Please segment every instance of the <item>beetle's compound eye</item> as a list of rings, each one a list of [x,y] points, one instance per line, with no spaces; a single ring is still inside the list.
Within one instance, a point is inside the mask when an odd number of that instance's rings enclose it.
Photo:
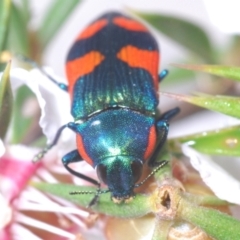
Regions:
[[[98,179],[99,177],[100,181],[106,184],[107,184],[107,169],[105,165],[101,164],[100,163],[97,167],[96,172],[97,170]]]
[[[133,161],[131,165],[132,173],[134,181],[135,184],[140,178],[142,174],[143,167],[141,162],[137,160]]]

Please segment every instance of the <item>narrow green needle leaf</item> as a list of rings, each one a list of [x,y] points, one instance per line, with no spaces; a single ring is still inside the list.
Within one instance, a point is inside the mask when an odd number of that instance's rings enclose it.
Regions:
[[[228,128],[220,129],[214,131],[204,132],[199,134],[195,134],[180,138],[176,138],[172,139],[169,140],[169,148],[173,150],[174,152],[177,145],[178,147],[179,143],[182,143],[189,142],[193,148],[200,152],[207,154],[214,155],[238,156],[240,156],[240,126],[236,126]]]
[[[210,41],[203,29],[196,25],[192,23],[182,19],[165,15],[159,14],[148,14],[134,11],[132,12],[142,18],[159,31],[166,35],[172,39],[207,61],[210,62],[214,61],[213,55],[214,57],[213,49],[211,45]]]
[[[182,205],[181,218],[197,226],[207,233],[208,234],[215,239],[220,240],[239,240],[240,238],[240,221],[239,221],[228,215],[224,214],[221,212],[213,209],[202,207],[195,206],[188,202],[187,202],[183,204]]]
[[[21,0],[22,5],[21,10],[22,16],[24,20],[26,27],[31,18],[30,5],[30,4],[29,0]]]
[[[184,101],[204,108],[222,113],[233,117],[240,118],[240,98],[228,96],[219,96],[221,95],[213,96],[205,94],[196,94],[199,96],[190,96],[177,94],[169,93],[161,93],[161,94],[172,98],[180,101]]]
[[[5,43],[9,27],[8,28],[10,15],[11,5],[11,0],[1,0],[0,5],[0,54],[4,48]]]
[[[139,217],[145,215],[150,212],[150,205],[148,199],[147,201],[147,196],[140,195],[138,194],[131,202],[127,203],[116,204],[111,200],[110,193],[104,193],[106,194],[101,194],[98,203],[91,207],[91,210],[108,215],[116,217],[124,218],[128,218]],[[84,191],[88,192],[90,191],[95,193],[97,189],[93,187],[89,187],[61,184],[36,183],[34,184],[35,187],[41,190],[63,198],[77,204],[82,207],[86,208],[93,199],[96,194],[86,194],[70,195],[69,192],[80,191]]]
[[[198,71],[212,74],[218,76],[234,80],[239,81],[240,81],[240,69],[239,67],[235,67],[218,65],[201,65],[177,64],[173,64],[171,65],[180,68],[186,69],[194,71]]]
[[[32,92],[26,85],[20,87],[17,91],[15,98],[13,112],[11,130],[12,130],[11,143],[13,144],[17,144],[23,141],[26,135],[31,134],[29,132],[31,128],[31,124],[33,124],[34,120],[34,116],[26,115],[24,113],[24,106],[25,104],[28,100],[29,99],[34,96]]]
[[[8,63],[8,64],[3,74],[2,78],[0,82],[0,138],[3,139],[4,139],[5,136],[8,129],[9,123],[10,125],[11,116],[13,105],[13,99],[10,81],[9,75],[10,73],[11,63]]]
[[[44,49],[51,40],[55,35],[56,33],[60,28],[72,12],[76,6],[78,4],[82,1],[80,0],[76,0],[64,1],[64,4],[62,1],[56,0],[55,0],[49,10],[48,10],[38,31],[38,34],[42,48]]]
[[[30,50],[29,35],[27,27],[28,27],[25,21],[25,18],[23,18],[23,14],[21,11],[21,7],[20,9],[17,5],[13,3],[12,5],[11,14],[10,25],[10,29],[8,41],[8,45],[10,49],[17,53],[21,53],[27,56],[29,56]]]

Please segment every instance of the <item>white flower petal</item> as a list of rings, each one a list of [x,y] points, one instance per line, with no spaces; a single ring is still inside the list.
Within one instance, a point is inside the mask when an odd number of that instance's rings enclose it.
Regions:
[[[4,195],[0,194],[0,214],[1,212],[0,217],[0,231],[6,226],[8,225],[11,220],[12,216],[12,210],[9,206],[9,204],[3,196]]]
[[[69,94],[61,89],[53,83],[44,75],[37,69],[30,70],[30,72],[20,68],[15,68],[17,69],[12,69],[10,75],[13,92],[14,94],[18,88],[24,84],[28,86],[32,90],[36,96],[42,113],[39,123],[43,131],[48,140],[48,144],[52,142],[59,128],[69,122],[74,120],[73,119],[70,113],[70,101]],[[59,140],[59,154],[62,155],[67,152],[74,149],[75,145],[75,134],[70,130],[64,130]],[[55,75],[49,69],[45,69],[50,75],[57,79]],[[64,82],[63,80],[59,80],[59,82]]]
[[[11,229],[13,233],[14,237],[14,240],[30,239],[33,240],[43,240],[37,236],[32,232],[22,225],[20,224],[16,224],[16,223],[12,225]]]
[[[17,159],[19,161],[25,161],[29,162],[33,157],[33,156],[39,152],[39,150],[38,148],[28,147],[24,145],[18,144],[16,145],[10,145],[7,147],[7,151],[6,153],[9,158]]]
[[[190,158],[190,161],[192,165],[200,174],[203,180],[211,189],[215,194],[219,198],[235,204],[240,204],[240,182],[231,175],[224,169],[214,162],[212,160],[208,155],[201,154],[186,144],[183,144],[182,147],[183,153]]]
[[[69,94],[61,89],[47,78],[40,73],[39,70],[35,69],[31,71],[31,76],[34,80],[34,86],[33,84],[30,86],[36,95],[42,112],[39,124],[43,130],[43,132],[46,136],[48,140],[48,144],[52,142],[59,128],[64,125],[73,120],[73,119],[70,113],[70,101]],[[62,155],[67,152],[71,151],[75,146],[75,134],[71,130],[67,129],[62,132],[58,145],[59,149],[59,154]],[[49,69],[45,69],[51,76],[55,77]],[[59,82],[63,82],[61,79]]]
[[[209,16],[213,24],[221,31],[227,33],[240,33],[240,24],[239,26],[240,18],[239,9],[240,5],[238,0],[220,0],[222,1],[216,0],[204,0],[205,5],[207,9]]]
[[[76,239],[76,236],[73,234],[67,231],[65,231],[59,228],[54,226],[40,221],[32,218],[25,215],[19,214],[17,214],[15,218],[16,221],[23,224],[47,231],[53,233],[62,237],[66,237],[68,239]]]
[[[0,157],[4,155],[5,151],[5,147],[1,139],[0,140]]]
[[[43,131],[46,135],[49,141],[50,141],[54,138],[55,134],[60,127],[65,124],[72,120],[70,112],[70,101],[68,93],[62,90],[52,82],[37,69],[30,70],[30,72],[20,68],[16,68],[11,70],[10,75],[13,93],[15,93],[18,88],[24,84],[28,86],[35,94],[38,100],[40,107],[42,111],[42,115],[40,121],[40,125],[43,129]]]
[[[37,97],[42,113],[40,121],[40,125],[42,128],[44,133],[48,138],[49,141],[52,141],[58,129],[65,124],[73,120],[70,113],[70,99],[68,93],[62,90],[48,79],[47,77],[43,75],[36,68],[30,72],[32,80],[31,82],[28,82],[28,86],[33,90]]]
[[[18,88],[24,84],[26,84],[26,80],[27,81],[29,76],[29,72],[23,69],[19,68],[15,68],[10,71],[10,77],[11,85],[13,92],[14,93],[15,93],[17,88]],[[1,77],[3,73],[0,73],[0,79]]]
[[[77,209],[79,208],[74,207],[70,207],[60,206],[56,204],[50,204],[46,205],[42,204],[38,204],[30,202],[21,202],[19,208],[21,210],[43,212],[52,212],[60,214],[74,214],[82,216],[83,215],[82,212],[84,211]]]

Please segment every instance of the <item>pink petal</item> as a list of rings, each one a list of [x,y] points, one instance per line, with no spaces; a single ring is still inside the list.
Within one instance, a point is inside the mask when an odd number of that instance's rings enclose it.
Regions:
[[[15,152],[15,156],[7,154],[0,158],[0,174],[1,180],[0,191],[7,200],[11,201],[19,195],[28,182],[33,176],[38,168],[41,166],[41,162],[33,164],[31,160],[34,155],[34,153],[25,147],[21,146],[15,146],[11,149]]]
[[[0,239],[3,240],[12,240],[12,235],[8,228],[3,228],[5,229],[0,229]]]

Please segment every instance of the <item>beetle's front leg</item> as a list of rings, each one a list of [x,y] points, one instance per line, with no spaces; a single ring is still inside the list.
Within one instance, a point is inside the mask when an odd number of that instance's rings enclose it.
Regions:
[[[166,141],[169,129],[169,122],[171,118],[172,118],[179,113],[180,109],[177,107],[173,109],[172,109],[161,115],[156,124],[158,135],[157,141],[157,145],[148,163],[149,166],[151,167],[155,167],[158,163],[156,162],[157,158],[158,155],[163,146]]]
[[[93,184],[99,186],[99,182],[94,179],[87,176],[81,173],[75,171],[67,165],[69,165],[71,163],[83,161],[83,160],[79,153],[77,149],[68,153],[62,158],[62,162],[65,168],[72,174]]]

